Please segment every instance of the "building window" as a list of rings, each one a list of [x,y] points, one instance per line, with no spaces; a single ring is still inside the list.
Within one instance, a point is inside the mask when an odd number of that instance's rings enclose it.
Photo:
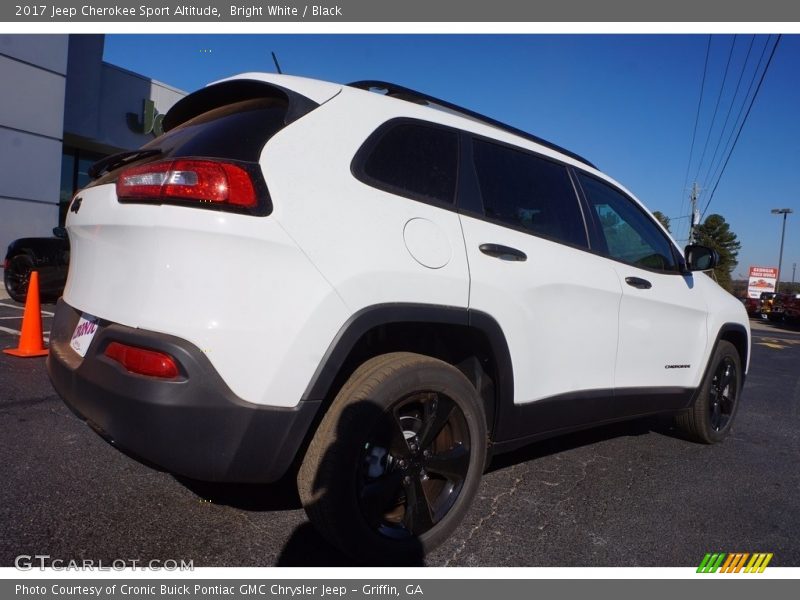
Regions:
[[[59,225],[63,228],[69,203],[75,192],[89,183],[90,179],[88,171],[92,164],[105,157],[106,155],[68,146],[64,146],[62,153],[62,162],[59,201]]]

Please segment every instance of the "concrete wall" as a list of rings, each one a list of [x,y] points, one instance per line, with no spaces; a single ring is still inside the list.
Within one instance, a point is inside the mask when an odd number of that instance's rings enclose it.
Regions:
[[[3,83],[3,91],[0,95],[0,252],[4,258],[7,245],[14,239],[26,236],[50,235],[52,228],[57,224],[60,181],[68,44],[69,35],[7,35],[0,35],[0,79]]]
[[[118,151],[137,148],[153,139],[154,135],[133,131],[128,124],[130,112],[140,119],[144,100],[152,100],[158,112],[163,114],[186,93],[169,86],[103,62],[104,35],[0,35],[0,79],[3,83],[0,99],[0,260],[4,257],[7,246],[12,240],[22,237],[49,236],[58,222],[58,206],[61,183],[62,149],[64,144],[99,153],[110,154]]]
[[[182,91],[121,68],[102,62],[102,36],[74,35],[70,37],[69,49],[70,55],[68,73],[64,128],[66,140],[82,142],[86,147],[103,152],[112,152],[137,148],[155,138],[152,134],[137,133],[128,126],[127,114],[141,115],[144,99],[154,100],[157,112],[164,114],[175,102],[187,94]]]

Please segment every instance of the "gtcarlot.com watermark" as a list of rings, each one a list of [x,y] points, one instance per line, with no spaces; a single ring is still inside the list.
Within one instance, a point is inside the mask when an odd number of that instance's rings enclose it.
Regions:
[[[123,571],[127,569],[140,570],[167,571],[194,571],[193,560],[157,559],[143,561],[138,559],[115,559],[110,561],[87,559],[78,560],[54,558],[49,555],[20,555],[15,558],[14,565],[18,570],[27,571],[38,569],[43,570],[66,571]]]

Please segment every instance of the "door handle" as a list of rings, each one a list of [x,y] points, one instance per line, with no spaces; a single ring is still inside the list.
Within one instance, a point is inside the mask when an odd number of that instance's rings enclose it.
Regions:
[[[486,255],[508,261],[526,261],[527,257],[525,253],[517,249],[502,245],[486,243],[479,246],[480,251]]]
[[[625,282],[629,285],[638,289],[649,289],[653,286],[649,281],[638,277],[626,277]]]

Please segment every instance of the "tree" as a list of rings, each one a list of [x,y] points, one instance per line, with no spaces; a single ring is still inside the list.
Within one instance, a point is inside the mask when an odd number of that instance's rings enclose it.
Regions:
[[[720,263],[714,270],[715,277],[720,286],[729,291],[732,289],[731,273],[737,264],[737,259],[741,244],[738,240],[736,235],[722,216],[718,214],[712,214],[706,218],[705,222],[697,226],[695,230],[695,238],[697,243],[714,249],[720,254]]]
[[[661,212],[659,211],[653,211],[653,215],[664,227],[667,231],[671,233],[670,226],[670,219]]]

